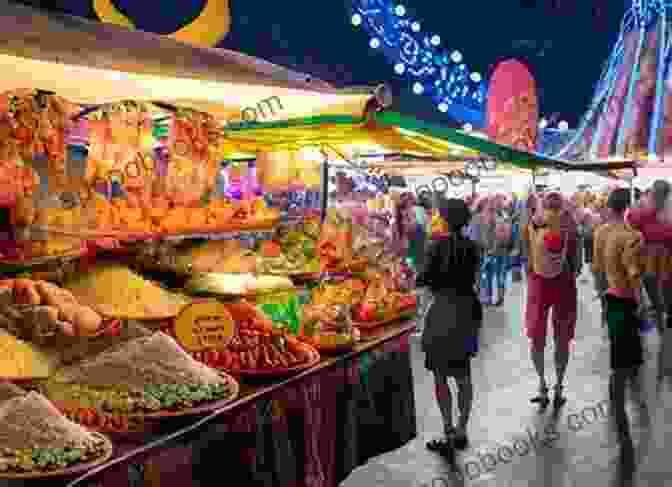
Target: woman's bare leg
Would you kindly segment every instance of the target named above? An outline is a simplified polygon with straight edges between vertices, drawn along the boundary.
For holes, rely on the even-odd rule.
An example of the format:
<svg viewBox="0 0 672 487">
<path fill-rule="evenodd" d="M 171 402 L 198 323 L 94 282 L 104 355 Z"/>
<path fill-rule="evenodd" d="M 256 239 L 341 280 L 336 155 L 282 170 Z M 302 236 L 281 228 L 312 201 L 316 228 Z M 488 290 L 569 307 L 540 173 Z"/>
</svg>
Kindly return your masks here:
<svg viewBox="0 0 672 487">
<path fill-rule="evenodd" d="M 434 375 L 435 379 L 435 392 L 436 398 L 443 421 L 444 425 L 444 431 L 448 432 L 454 428 L 453 421 L 453 405 L 452 394 L 446 376 L 435 373 Z"/>
</svg>

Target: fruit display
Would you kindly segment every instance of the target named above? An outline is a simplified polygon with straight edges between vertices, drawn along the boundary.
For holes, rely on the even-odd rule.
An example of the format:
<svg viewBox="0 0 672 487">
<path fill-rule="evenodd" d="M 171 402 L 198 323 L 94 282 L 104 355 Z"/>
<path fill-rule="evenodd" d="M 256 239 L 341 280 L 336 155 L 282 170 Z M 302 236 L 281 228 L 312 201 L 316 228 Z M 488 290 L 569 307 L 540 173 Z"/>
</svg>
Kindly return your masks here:
<svg viewBox="0 0 672 487">
<path fill-rule="evenodd" d="M 320 261 L 317 250 L 317 245 L 320 234 L 319 221 L 311 219 L 296 227 L 285 227 L 278 229 L 278 234 L 274 240 L 262 242 L 257 252 L 258 256 L 257 270 L 261 273 L 276 275 L 287 275 L 310 274 L 320 272 Z"/>
<path fill-rule="evenodd" d="M 26 279 L 9 279 L 0 281 L 0 326 L 19 338 L 40 344 L 44 343 L 57 334 L 69 336 L 94 336 L 102 332 L 105 326 L 110 326 L 99 313 L 79 300 L 69 291 L 49 282 Z"/>
<path fill-rule="evenodd" d="M 330 272 L 347 271 L 352 263 L 353 252 L 352 239 L 352 223 L 351 216 L 346 210 L 340 211 L 334 209 L 330 209 L 322 226 L 320 237 L 317 248 L 320 260 L 320 267 L 322 272 Z"/>
<path fill-rule="evenodd" d="M 112 445 L 107 438 L 97 433 L 93 433 L 68 419 L 61 413 L 42 395 L 36 392 L 29 392 L 7 383 L 0 383 L 0 443 L 3 447 L 0 451 L 0 479 L 25 478 L 64 474 L 73 467 L 90 467 L 108 460 L 112 454 Z"/>
<path fill-rule="evenodd" d="M 405 313 L 414 311 L 416 306 L 416 299 L 415 294 L 401 291 L 397 272 L 379 272 L 370 270 L 362 279 L 353 278 L 338 282 L 324 283 L 313 290 L 311 304 L 318 307 L 325 321 L 333 321 L 333 317 L 339 315 L 339 306 L 349 306 L 353 311 L 353 318 L 356 326 L 365 323 L 377 323 L 394 319 Z M 306 312 L 304 308 L 304 322 Z"/>
<path fill-rule="evenodd" d="M 377 278 L 370 280 L 364 297 L 361 303 L 356 307 L 354 317 L 357 324 L 361 326 L 374 323 L 381 323 L 397 319 L 407 313 L 415 312 L 417 301 L 415 294 L 400 292 L 396 286 L 392 285 L 389 278 L 387 280 L 383 275 Z"/>
<path fill-rule="evenodd" d="M 313 304 L 303 307 L 303 337 L 320 351 L 327 353 L 351 350 L 360 338 L 359 330 L 353 326 L 351 307 L 347 305 L 317 305 Z"/>
<path fill-rule="evenodd" d="M 238 385 L 230 376 L 214 370 L 194 360 L 169 336 L 160 331 L 148 336 L 134 339 L 60 370 L 41 386 L 42 391 L 58 408 L 89 427 L 101 430 L 108 428 L 117 429 L 130 426 L 128 418 L 150 416 L 164 413 L 187 414 L 200 406 L 215 403 L 219 405 L 236 397 L 238 392 Z"/>
</svg>

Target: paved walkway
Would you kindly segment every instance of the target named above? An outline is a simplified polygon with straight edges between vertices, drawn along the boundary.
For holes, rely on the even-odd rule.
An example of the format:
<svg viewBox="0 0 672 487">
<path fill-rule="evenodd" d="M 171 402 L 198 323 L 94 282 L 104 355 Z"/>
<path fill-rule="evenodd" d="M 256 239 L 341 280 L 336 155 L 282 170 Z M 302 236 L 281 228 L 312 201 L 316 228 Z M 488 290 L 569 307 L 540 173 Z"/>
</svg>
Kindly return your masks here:
<svg viewBox="0 0 672 487">
<path fill-rule="evenodd" d="M 541 415 L 528 400 L 536 393 L 537 381 L 530 361 L 522 326 L 525 297 L 525 284 L 514 284 L 504 308 L 487 309 L 479 356 L 473 360 L 475 399 L 470 428 L 471 447 L 459 457 L 461 475 L 450 474 L 442 460 L 426 450 L 424 444 L 443 429 L 439 411 L 434 401 L 432 376 L 423 368 L 423 357 L 416 338 L 413 351 L 419 437 L 401 449 L 374 459 L 351 474 L 342 487 L 421 487 L 475 486 L 482 487 L 562 487 L 659 486 L 672 485 L 672 457 L 663 450 L 667 439 L 672 440 L 672 388 L 664 386 L 661 393 L 657 391 L 655 380 L 655 359 L 660 341 L 655 331 L 647 336 L 646 397 L 651 413 L 649 422 L 631 408 L 632 443 L 619 447 L 607 421 L 608 347 L 599 319 L 599 306 L 592 289 L 592 281 L 579 283 L 580 300 L 577 338 L 567 373 L 566 386 L 567 405 L 554 417 L 550 409 Z M 555 381 L 551 344 L 547 353 L 547 378 L 552 385 Z"/>
</svg>

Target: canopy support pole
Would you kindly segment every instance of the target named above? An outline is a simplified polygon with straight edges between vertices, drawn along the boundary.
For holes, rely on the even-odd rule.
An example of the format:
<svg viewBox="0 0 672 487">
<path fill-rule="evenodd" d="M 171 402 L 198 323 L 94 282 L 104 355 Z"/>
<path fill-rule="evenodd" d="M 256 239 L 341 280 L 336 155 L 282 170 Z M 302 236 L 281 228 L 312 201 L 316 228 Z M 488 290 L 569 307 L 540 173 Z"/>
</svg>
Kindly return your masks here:
<svg viewBox="0 0 672 487">
<path fill-rule="evenodd" d="M 322 152 L 324 158 L 321 164 L 320 191 L 320 200 L 321 222 L 324 222 L 327 212 L 329 196 L 329 168 L 328 155 L 326 151 Z"/>
</svg>

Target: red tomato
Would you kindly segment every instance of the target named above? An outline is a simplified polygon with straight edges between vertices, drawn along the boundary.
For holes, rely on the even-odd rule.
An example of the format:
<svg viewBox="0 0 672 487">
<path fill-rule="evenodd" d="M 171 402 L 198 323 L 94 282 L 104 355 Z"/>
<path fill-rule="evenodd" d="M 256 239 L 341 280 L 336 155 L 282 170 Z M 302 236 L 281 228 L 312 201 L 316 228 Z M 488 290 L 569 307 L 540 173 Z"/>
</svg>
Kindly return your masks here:
<svg viewBox="0 0 672 487">
<path fill-rule="evenodd" d="M 207 365 L 213 367 L 217 366 L 220 362 L 220 353 L 215 350 L 211 350 L 206 353 L 206 361 Z"/>
</svg>

